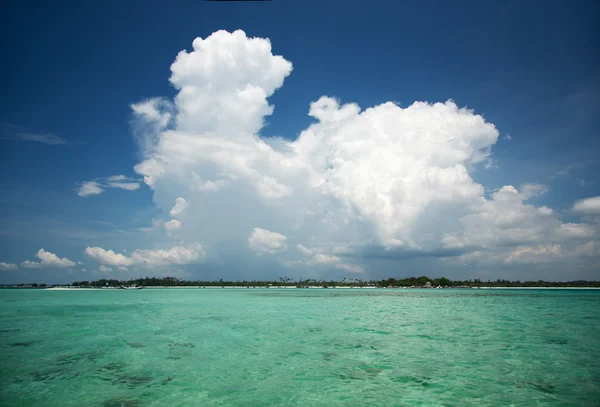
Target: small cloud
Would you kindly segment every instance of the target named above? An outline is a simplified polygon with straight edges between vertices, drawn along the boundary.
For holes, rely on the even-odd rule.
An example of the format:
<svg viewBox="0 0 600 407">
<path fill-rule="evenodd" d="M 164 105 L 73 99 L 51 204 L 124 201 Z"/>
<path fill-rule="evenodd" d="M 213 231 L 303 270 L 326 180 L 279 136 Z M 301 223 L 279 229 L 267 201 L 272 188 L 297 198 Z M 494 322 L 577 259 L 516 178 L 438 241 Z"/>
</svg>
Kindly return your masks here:
<svg viewBox="0 0 600 407">
<path fill-rule="evenodd" d="M 353 251 L 351 248 L 343 246 L 337 246 L 332 249 L 332 253 L 337 254 L 345 254 L 352 253 Z"/>
<path fill-rule="evenodd" d="M 116 182 L 112 182 L 107 185 L 111 187 L 123 189 L 131 191 L 139 189 L 140 186 L 139 183 L 126 183 Z"/>
<path fill-rule="evenodd" d="M 175 230 L 181 229 L 183 223 L 178 220 L 174 219 L 164 223 L 165 228 L 167 232 L 171 232 Z"/>
<path fill-rule="evenodd" d="M 504 139 L 508 140 L 512 140 L 512 135 L 511 137 L 510 133 L 506 133 L 504 137 Z"/>
<path fill-rule="evenodd" d="M 576 201 L 572 209 L 576 213 L 584 215 L 600 215 L 600 196 L 595 196 L 597 197 L 592 197 Z"/>
<path fill-rule="evenodd" d="M 154 232 L 160 230 L 164 225 L 162 221 L 158 219 L 153 219 L 152 222 L 151 226 L 145 227 L 141 227 L 137 229 L 141 232 L 148 233 Z M 123 250 L 124 253 L 127 250 Z"/>
<path fill-rule="evenodd" d="M 338 270 L 339 269 L 354 273 L 359 273 L 363 271 L 363 270 L 360 266 L 356 265 L 342 264 L 338 264 L 335 266 Z"/>
<path fill-rule="evenodd" d="M 63 268 L 72 267 L 76 265 L 76 263 L 66 258 L 61 258 L 56 255 L 41 248 L 35 255 L 40 259 L 40 262 L 28 261 L 21 262 L 21 266 L 25 268 L 31 268 L 54 267 Z"/>
<path fill-rule="evenodd" d="M 557 176 L 564 176 L 568 175 L 571 171 L 573 167 L 570 165 L 566 167 L 557 172 Z"/>
<path fill-rule="evenodd" d="M 66 140 L 53 134 L 41 133 L 35 133 L 29 132 L 17 126 L 10 124 L 0 124 L 0 134 L 3 139 L 31 142 L 36 142 L 49 145 L 64 145 L 68 144 Z"/>
<path fill-rule="evenodd" d="M 17 264 L 12 263 L 0 262 L 0 271 L 10 271 L 17 270 L 19 269 Z"/>
<path fill-rule="evenodd" d="M 287 247 L 286 243 L 287 237 L 279 233 L 256 227 L 248 239 L 248 244 L 251 249 L 259 253 L 267 253 L 272 254 L 278 251 L 285 250 Z"/>
<path fill-rule="evenodd" d="M 123 181 L 136 181 L 123 175 L 115 175 L 108 177 L 95 179 L 95 180 L 84 182 L 76 189 L 78 195 L 84 197 L 94 195 L 98 195 L 104 192 L 106 188 L 116 188 L 131 191 L 139 189 L 140 185 L 139 182 L 120 182 Z"/>
<path fill-rule="evenodd" d="M 175 205 L 173 207 L 170 211 L 170 215 L 173 217 L 177 217 L 184 213 L 188 206 L 188 204 L 186 200 L 182 197 L 178 197 L 175 201 Z"/>
<path fill-rule="evenodd" d="M 570 165 L 565 167 L 564 167 L 558 171 L 554 174 L 548 177 L 548 180 L 555 180 L 561 178 L 567 177 L 571 172 L 574 166 Z"/>
<path fill-rule="evenodd" d="M 548 188 L 544 185 L 535 183 L 526 183 L 521 186 L 521 194 L 524 200 L 529 199 L 533 197 L 540 196 L 548 192 Z"/>
<path fill-rule="evenodd" d="M 316 254 L 314 258 L 315 263 L 326 264 L 335 264 L 340 262 L 340 258 L 336 256 L 332 255 L 320 254 Z"/>
<path fill-rule="evenodd" d="M 111 272 L 112 270 L 112 268 L 104 266 L 105 265 L 100 265 L 99 268 L 100 271 L 103 272 Z"/>
<path fill-rule="evenodd" d="M 76 189 L 78 196 L 84 197 L 94 195 L 98 195 L 105 191 L 98 184 L 98 183 L 91 181 L 83 183 L 78 189 Z"/>
<path fill-rule="evenodd" d="M 489 158 L 485 160 L 484 165 L 484 169 L 489 170 L 494 169 L 498 169 L 500 168 L 498 164 L 497 165 L 497 161 L 491 158 Z"/>
<path fill-rule="evenodd" d="M 127 179 L 125 175 L 115 175 L 107 178 L 107 181 L 111 182 L 122 181 L 126 180 Z"/>
<path fill-rule="evenodd" d="M 84 252 L 86 256 L 103 264 L 117 267 L 138 266 L 149 268 L 164 267 L 174 265 L 182 265 L 191 264 L 200 261 L 207 255 L 200 244 L 196 243 L 187 245 L 175 246 L 168 249 L 156 250 L 142 250 L 138 249 L 132 252 L 130 257 L 116 253 L 112 250 L 106 250 L 100 247 L 87 247 Z"/>
<path fill-rule="evenodd" d="M 298 244 L 297 247 L 298 250 L 302 253 L 306 255 L 311 255 L 313 252 L 313 250 L 309 249 L 304 246 L 300 244 Z"/>
</svg>

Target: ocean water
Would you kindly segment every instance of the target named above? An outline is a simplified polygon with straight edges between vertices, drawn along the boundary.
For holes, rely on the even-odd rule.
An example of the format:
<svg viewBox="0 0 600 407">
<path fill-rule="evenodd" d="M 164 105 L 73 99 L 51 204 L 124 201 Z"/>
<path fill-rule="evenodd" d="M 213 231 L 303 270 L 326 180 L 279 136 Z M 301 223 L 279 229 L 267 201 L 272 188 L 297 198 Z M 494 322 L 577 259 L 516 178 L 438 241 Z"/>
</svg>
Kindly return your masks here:
<svg viewBox="0 0 600 407">
<path fill-rule="evenodd" d="M 600 406 L 600 291 L 574 290 L 359 290 L 342 289 L 147 289 L 141 290 L 50 291 L 44 290 L 0 290 L 0 405 L 5 406 L 245 406 Z"/>
</svg>

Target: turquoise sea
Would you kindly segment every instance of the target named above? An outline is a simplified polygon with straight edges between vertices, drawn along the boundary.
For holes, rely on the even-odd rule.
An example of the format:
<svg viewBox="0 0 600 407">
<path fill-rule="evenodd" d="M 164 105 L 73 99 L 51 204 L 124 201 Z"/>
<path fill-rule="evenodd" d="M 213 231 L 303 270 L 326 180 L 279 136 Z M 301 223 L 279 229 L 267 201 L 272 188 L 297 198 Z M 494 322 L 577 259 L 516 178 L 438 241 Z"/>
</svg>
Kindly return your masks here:
<svg viewBox="0 0 600 407">
<path fill-rule="evenodd" d="M 0 405 L 5 406 L 171 406 L 600 406 L 600 290 L 482 290 L 222 289 L 195 289 L 176 289 L 61 291 L 0 289 Z"/>
</svg>

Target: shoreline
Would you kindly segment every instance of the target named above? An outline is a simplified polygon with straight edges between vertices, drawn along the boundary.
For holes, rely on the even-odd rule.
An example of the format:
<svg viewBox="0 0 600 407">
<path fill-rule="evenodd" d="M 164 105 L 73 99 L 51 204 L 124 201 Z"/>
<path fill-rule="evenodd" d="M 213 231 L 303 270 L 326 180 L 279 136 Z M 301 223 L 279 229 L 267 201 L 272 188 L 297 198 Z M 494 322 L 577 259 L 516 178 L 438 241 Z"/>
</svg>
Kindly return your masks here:
<svg viewBox="0 0 600 407">
<path fill-rule="evenodd" d="M 358 287 L 336 286 L 332 287 L 310 286 L 300 288 L 296 286 L 272 286 L 268 287 L 254 286 L 147 286 L 142 289 L 241 289 L 239 290 L 248 289 L 340 289 L 363 290 L 383 289 L 402 290 L 412 290 L 417 289 L 421 290 L 458 289 L 463 290 L 467 289 L 478 290 L 566 290 L 600 290 L 600 287 L 483 287 L 455 287 L 439 288 L 417 287 Z M 43 290 L 62 291 L 111 290 L 122 290 L 121 288 L 115 287 L 50 287 Z"/>
</svg>

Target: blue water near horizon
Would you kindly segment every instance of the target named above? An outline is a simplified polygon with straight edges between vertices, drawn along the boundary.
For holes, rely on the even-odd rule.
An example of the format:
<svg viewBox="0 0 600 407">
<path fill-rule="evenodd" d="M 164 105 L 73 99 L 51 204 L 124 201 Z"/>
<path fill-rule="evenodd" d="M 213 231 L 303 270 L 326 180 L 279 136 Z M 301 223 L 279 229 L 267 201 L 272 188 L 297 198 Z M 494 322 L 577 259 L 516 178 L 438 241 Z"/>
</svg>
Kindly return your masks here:
<svg viewBox="0 0 600 407">
<path fill-rule="evenodd" d="M 598 406 L 600 402 L 600 292 L 592 290 L 441 290 L 389 289 L 367 290 L 337 289 L 172 289 L 63 291 L 15 289 L 0 290 L 0 406 L 366 406 Z"/>
</svg>

